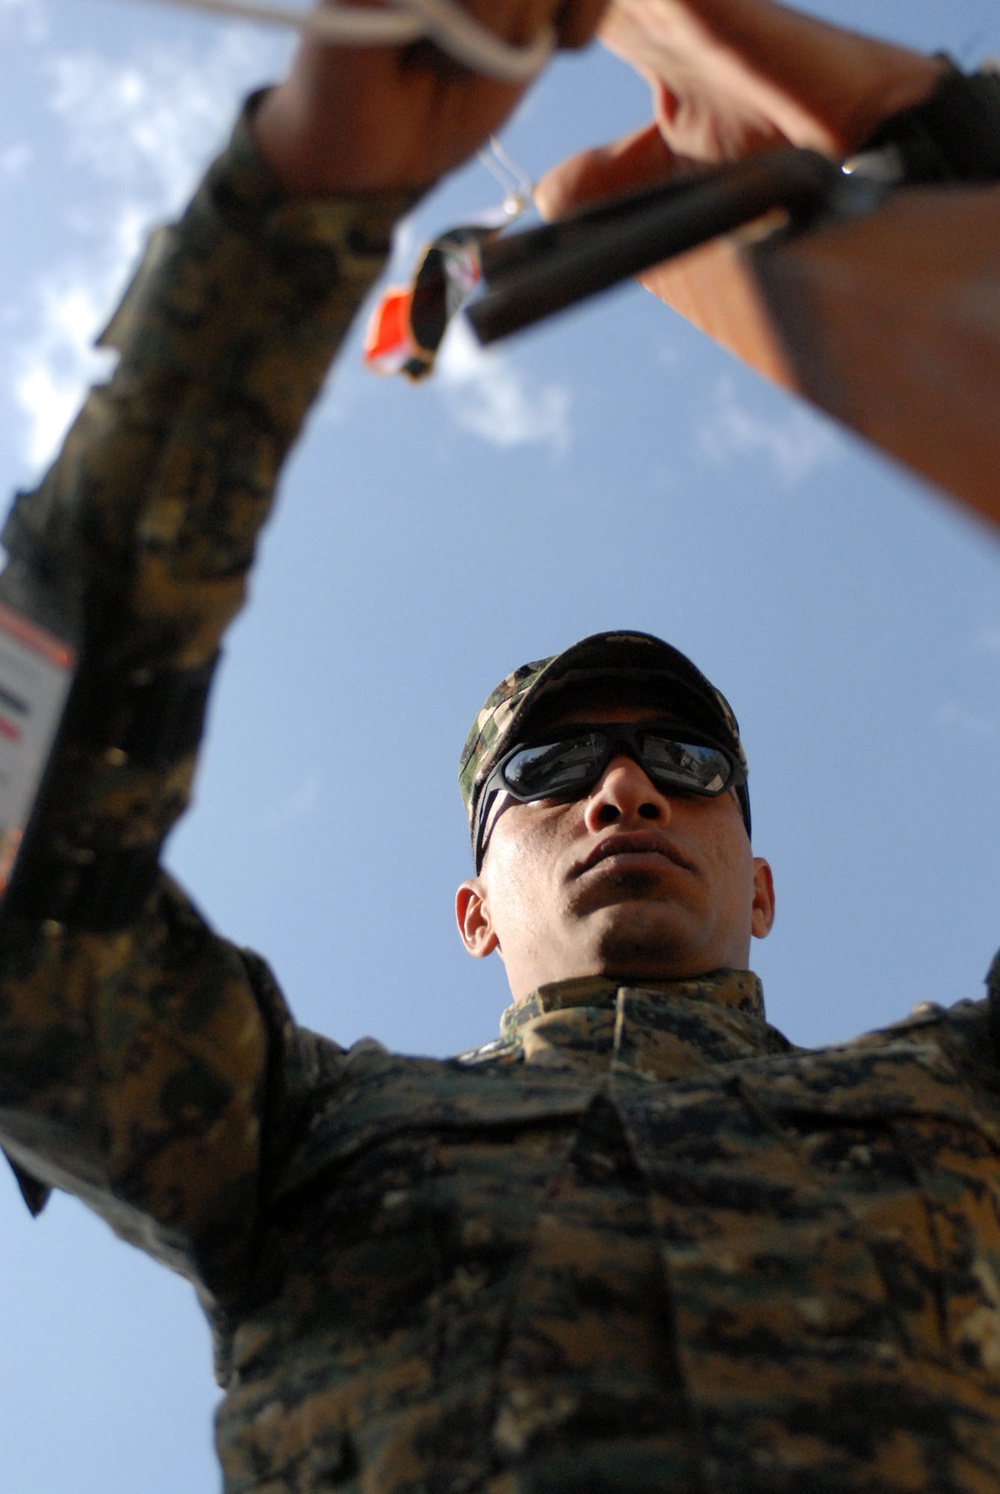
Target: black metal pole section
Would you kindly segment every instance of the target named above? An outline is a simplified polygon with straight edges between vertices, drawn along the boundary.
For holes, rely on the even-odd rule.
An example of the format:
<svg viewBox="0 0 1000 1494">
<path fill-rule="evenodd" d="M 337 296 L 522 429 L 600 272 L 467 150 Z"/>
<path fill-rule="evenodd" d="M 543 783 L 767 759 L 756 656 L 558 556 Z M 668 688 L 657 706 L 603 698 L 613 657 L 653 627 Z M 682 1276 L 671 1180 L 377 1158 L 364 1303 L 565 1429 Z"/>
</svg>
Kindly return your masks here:
<svg viewBox="0 0 1000 1494">
<path fill-rule="evenodd" d="M 486 293 L 465 310 L 480 342 L 491 343 L 599 292 L 644 269 L 751 222 L 777 208 L 785 208 L 793 218 L 815 212 L 844 180 L 838 164 L 815 152 L 790 147 L 767 152 L 749 160 L 601 205 L 564 220 L 494 241 L 481 251 Z"/>
</svg>

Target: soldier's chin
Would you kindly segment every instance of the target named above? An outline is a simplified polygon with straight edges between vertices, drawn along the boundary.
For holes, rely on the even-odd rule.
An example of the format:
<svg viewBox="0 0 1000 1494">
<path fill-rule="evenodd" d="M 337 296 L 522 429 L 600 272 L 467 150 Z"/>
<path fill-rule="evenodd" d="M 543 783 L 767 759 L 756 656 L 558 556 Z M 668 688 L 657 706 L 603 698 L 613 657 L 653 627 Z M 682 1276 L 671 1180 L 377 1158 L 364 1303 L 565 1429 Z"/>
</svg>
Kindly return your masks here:
<svg viewBox="0 0 1000 1494">
<path fill-rule="evenodd" d="M 592 929 L 594 972 L 623 980 L 673 979 L 704 973 L 698 949 L 678 921 L 666 918 L 661 905 L 631 899 L 604 908 L 595 915 Z"/>
</svg>

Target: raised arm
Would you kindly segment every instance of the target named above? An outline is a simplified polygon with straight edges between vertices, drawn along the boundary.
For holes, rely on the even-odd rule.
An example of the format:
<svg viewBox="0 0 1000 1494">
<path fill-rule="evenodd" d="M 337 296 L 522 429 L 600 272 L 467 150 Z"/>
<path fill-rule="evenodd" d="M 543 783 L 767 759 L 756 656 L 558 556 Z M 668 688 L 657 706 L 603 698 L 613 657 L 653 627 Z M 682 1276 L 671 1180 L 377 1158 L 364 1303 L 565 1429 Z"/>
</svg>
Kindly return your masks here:
<svg viewBox="0 0 1000 1494">
<path fill-rule="evenodd" d="M 392 226 L 421 189 L 464 157 L 516 102 L 517 90 L 457 70 L 428 48 L 403 54 L 336 52 L 304 47 L 288 81 L 253 107 L 177 226 L 158 233 L 103 341 L 120 355 L 113 380 L 90 394 L 56 462 L 37 490 L 18 498 L 3 541 L 29 575 L 79 579 L 83 595 L 82 661 L 60 747 L 0 925 L 0 1136 L 36 1205 L 49 1185 L 76 1191 L 127 1236 L 194 1278 L 215 1298 L 237 1290 L 253 1234 L 269 1107 L 289 1018 L 258 962 L 217 938 L 158 866 L 163 840 L 187 802 L 208 687 L 224 629 L 240 606 L 259 528 L 268 515 L 280 467 L 363 296 L 381 269 Z M 555 6 L 506 2 L 489 8 L 489 22 L 517 41 L 548 20 Z M 583 3 L 556 20 L 567 43 L 584 39 L 597 17 Z"/>
<path fill-rule="evenodd" d="M 766 0 L 612 0 L 599 32 L 604 43 L 650 83 L 653 117 L 648 125 L 623 139 L 583 152 L 556 167 L 539 185 L 539 199 L 548 215 L 559 215 L 587 201 L 663 179 L 679 166 L 703 166 L 738 160 L 758 150 L 785 143 L 812 148 L 839 158 L 858 148 L 889 115 L 915 104 L 930 94 L 942 73 L 941 61 L 894 44 L 850 31 Z"/>
<path fill-rule="evenodd" d="M 647 289 L 771 378 L 791 386 L 968 504 L 979 515 L 1000 524 L 995 472 L 1000 452 L 994 410 L 1000 350 L 989 311 L 1000 286 L 1000 188 L 975 181 L 1000 179 L 1000 110 L 954 94 L 946 107 L 934 105 L 950 132 L 949 169 L 971 183 L 905 191 L 871 218 L 827 227 L 786 244 L 772 242 L 749 251 L 739 239 L 722 240 L 638 276 Z M 891 43 L 850 32 L 768 0 L 613 0 L 600 30 L 605 43 L 650 82 L 652 122 L 627 137 L 563 162 L 539 186 L 540 203 L 552 217 L 595 199 L 667 178 L 679 167 L 732 161 L 785 142 L 841 158 L 858 150 L 894 115 L 923 104 L 946 77 L 947 63 Z"/>
</svg>

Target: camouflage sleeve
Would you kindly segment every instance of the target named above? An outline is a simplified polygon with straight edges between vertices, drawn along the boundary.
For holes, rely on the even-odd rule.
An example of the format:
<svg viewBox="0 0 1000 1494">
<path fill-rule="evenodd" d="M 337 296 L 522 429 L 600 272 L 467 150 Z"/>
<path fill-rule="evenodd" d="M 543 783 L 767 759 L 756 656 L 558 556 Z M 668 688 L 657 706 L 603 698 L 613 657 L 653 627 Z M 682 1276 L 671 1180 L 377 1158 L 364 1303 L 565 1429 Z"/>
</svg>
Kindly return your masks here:
<svg viewBox="0 0 1000 1494">
<path fill-rule="evenodd" d="M 245 958 L 214 935 L 157 865 L 162 841 L 187 802 L 205 703 L 222 631 L 240 606 L 259 528 L 269 512 L 278 471 L 359 303 L 382 267 L 393 222 L 413 201 L 404 195 L 289 202 L 256 154 L 244 119 L 178 225 L 159 231 L 102 341 L 120 355 L 113 380 L 91 392 L 56 462 L 36 491 L 18 497 L 3 536 L 10 555 L 38 575 L 80 577 L 83 591 L 82 663 L 55 763 L 0 926 L 0 1140 L 23 1175 L 77 1192 L 124 1234 L 218 1294 L 232 1278 L 252 1231 L 273 1033 Z"/>
</svg>

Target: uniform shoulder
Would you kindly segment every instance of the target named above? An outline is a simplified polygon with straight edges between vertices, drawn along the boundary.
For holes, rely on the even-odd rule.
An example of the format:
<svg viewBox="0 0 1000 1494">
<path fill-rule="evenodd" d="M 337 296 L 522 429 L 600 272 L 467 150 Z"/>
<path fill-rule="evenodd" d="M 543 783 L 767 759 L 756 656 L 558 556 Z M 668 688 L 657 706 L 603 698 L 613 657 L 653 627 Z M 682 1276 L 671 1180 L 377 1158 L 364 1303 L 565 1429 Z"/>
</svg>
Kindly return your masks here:
<svg viewBox="0 0 1000 1494">
<path fill-rule="evenodd" d="M 991 996 L 981 1000 L 962 999 L 949 1006 L 930 1001 L 918 1003 L 904 1019 L 859 1037 L 853 1046 L 862 1047 L 886 1046 L 908 1039 L 938 1046 L 960 1069 L 1000 1095 L 1000 1002 Z"/>
</svg>

